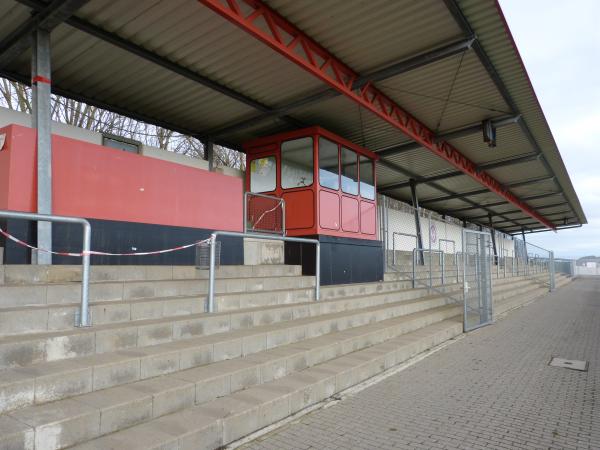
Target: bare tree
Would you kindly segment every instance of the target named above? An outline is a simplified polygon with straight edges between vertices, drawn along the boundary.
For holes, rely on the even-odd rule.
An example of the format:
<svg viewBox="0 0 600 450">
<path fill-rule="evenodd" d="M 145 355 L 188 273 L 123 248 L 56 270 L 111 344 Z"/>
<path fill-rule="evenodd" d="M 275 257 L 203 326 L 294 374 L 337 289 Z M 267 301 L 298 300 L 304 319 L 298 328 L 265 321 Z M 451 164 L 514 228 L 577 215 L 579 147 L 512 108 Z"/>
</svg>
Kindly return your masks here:
<svg viewBox="0 0 600 450">
<path fill-rule="evenodd" d="M 51 102 L 51 118 L 55 121 L 89 130 L 95 132 L 120 136 L 135 140 L 149 146 L 156 147 L 194 158 L 204 158 L 204 145 L 196 138 L 127 117 L 71 99 L 59 96 L 53 95 Z M 31 89 L 25 85 L 8 79 L 0 78 L 0 105 L 12 110 L 23 112 L 31 114 L 32 108 Z M 220 146 L 215 146 L 214 150 L 215 162 L 216 166 L 227 166 L 241 170 L 245 170 L 245 155 L 235 150 Z"/>
</svg>

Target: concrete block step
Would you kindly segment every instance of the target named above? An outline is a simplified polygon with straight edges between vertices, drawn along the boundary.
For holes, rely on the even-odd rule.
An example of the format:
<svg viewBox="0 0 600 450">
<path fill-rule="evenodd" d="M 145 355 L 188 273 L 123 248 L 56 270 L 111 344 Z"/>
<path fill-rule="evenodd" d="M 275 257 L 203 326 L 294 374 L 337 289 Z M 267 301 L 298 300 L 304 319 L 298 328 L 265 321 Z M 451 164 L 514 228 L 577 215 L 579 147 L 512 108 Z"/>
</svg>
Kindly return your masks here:
<svg viewBox="0 0 600 450">
<path fill-rule="evenodd" d="M 384 307 L 388 303 L 418 298 L 427 295 L 426 289 L 409 290 L 351 297 L 317 302 L 277 306 L 266 308 L 251 308 L 239 311 L 208 314 L 197 314 L 188 316 L 136 321 L 123 324 L 101 325 L 89 328 L 78 328 L 65 331 L 9 336 L 0 338 L 0 368 L 24 366 L 45 361 L 54 361 L 101 353 L 132 349 L 140 347 L 171 342 L 194 337 L 242 329 L 264 324 L 284 322 L 305 317 L 316 317 L 320 315 L 343 311 L 353 315 L 357 309 L 369 306 Z"/>
<path fill-rule="evenodd" d="M 454 306 L 446 306 L 427 311 L 309 339 L 297 344 L 282 346 L 276 349 L 183 371 L 179 371 L 169 375 L 80 395 L 71 399 L 61 400 L 46 404 L 27 407 L 11 412 L 8 416 L 34 427 L 36 443 L 42 442 L 45 448 L 58 449 L 76 443 L 81 431 L 81 413 L 91 416 L 85 431 L 86 439 L 94 438 L 197 405 L 203 404 L 257 385 L 265 384 L 351 353 L 359 351 L 422 328 L 458 316 L 461 308 Z M 60 444 L 50 447 L 42 436 L 53 432 Z"/>
<path fill-rule="evenodd" d="M 190 279 L 133 281 L 111 281 L 91 282 L 89 289 L 90 301 L 95 302 L 182 296 L 205 296 L 208 291 L 208 279 Z M 4 284 L 0 286 L 0 306 L 5 307 L 58 304 L 79 303 L 81 298 L 81 284 L 75 282 L 65 283 Z M 217 279 L 215 283 L 215 293 L 233 293 L 260 292 L 265 290 L 286 289 L 314 288 L 315 278 L 311 276 L 288 275 L 284 276 L 233 278 Z"/>
<path fill-rule="evenodd" d="M 548 294 L 548 288 L 542 287 L 535 283 L 522 284 L 524 285 L 517 286 L 511 289 L 507 289 L 499 293 L 495 293 L 493 296 L 494 303 L 499 302 L 505 301 L 509 299 L 526 295 L 530 292 L 541 288 Z"/>
<path fill-rule="evenodd" d="M 216 307 L 218 311 L 231 311 L 251 307 L 264 307 L 273 305 L 290 304 L 306 301 L 314 300 L 314 288 L 306 289 L 285 289 L 257 292 L 221 294 L 215 296 Z M 339 298 L 347 296 L 368 295 L 383 292 L 392 292 L 398 290 L 408 289 L 412 287 L 412 283 L 406 280 L 400 281 L 387 281 L 370 283 L 324 286 L 321 289 L 321 299 L 328 299 Z M 449 283 L 448 289 L 454 289 Z"/>
<path fill-rule="evenodd" d="M 199 269 L 194 266 L 125 265 L 112 266 L 106 265 L 92 265 L 90 272 L 90 281 L 149 281 L 187 279 L 208 279 L 208 269 Z M 0 277 L 0 282 L 7 284 L 43 284 L 77 282 L 81 282 L 81 265 L 3 265 L 3 277 Z M 283 276 L 298 276 L 302 275 L 301 265 L 256 265 L 252 266 L 236 265 L 223 265 L 216 269 L 216 278 L 278 277 Z"/>
<path fill-rule="evenodd" d="M 215 449 L 232 442 L 345 390 L 378 374 L 424 351 L 458 335 L 462 332 L 462 323 L 452 319 L 431 325 L 422 329 L 347 355 L 342 356 L 291 375 L 220 398 L 207 403 L 164 416 L 72 447 L 79 450 L 118 448 L 141 449 L 176 448 L 181 450 L 192 449 Z M 66 440 L 72 440 L 71 436 L 65 436 Z"/>
<path fill-rule="evenodd" d="M 431 296 L 419 299 L 365 308 L 355 312 L 340 312 L 313 317 L 298 318 L 294 320 L 187 339 L 130 350 L 103 353 L 71 359 L 40 363 L 21 368 L 6 369 L 0 372 L 0 412 L 36 403 L 42 403 L 110 387 L 167 374 L 172 372 L 247 355 L 330 333 L 354 328 L 432 309 L 447 306 L 446 299 L 440 296 Z"/>
<path fill-rule="evenodd" d="M 520 307 L 540 297 L 542 297 L 548 294 L 548 290 L 544 288 L 537 287 L 532 289 L 525 293 L 507 298 L 494 304 L 494 312 L 496 316 L 502 315 Z"/>
<path fill-rule="evenodd" d="M 91 301 L 90 306 L 92 324 L 97 325 L 113 323 L 121 323 L 139 320 L 181 316 L 201 313 L 206 310 L 206 295 L 198 296 L 178 296 L 106 301 Z M 70 329 L 74 327 L 81 304 L 77 301 L 69 304 L 36 305 L 4 308 L 0 308 L 0 336 Z M 314 287 L 301 289 L 282 289 L 243 294 L 235 292 L 228 294 L 216 294 L 215 300 L 218 311 L 227 311 L 245 308 L 302 302 L 314 299 Z M 328 299 L 409 289 L 413 284 L 407 281 L 385 282 L 354 284 L 322 287 L 321 298 Z M 284 286 L 286 278 L 301 278 L 299 277 L 280 277 Z M 224 281 L 238 281 L 232 279 Z"/>
</svg>

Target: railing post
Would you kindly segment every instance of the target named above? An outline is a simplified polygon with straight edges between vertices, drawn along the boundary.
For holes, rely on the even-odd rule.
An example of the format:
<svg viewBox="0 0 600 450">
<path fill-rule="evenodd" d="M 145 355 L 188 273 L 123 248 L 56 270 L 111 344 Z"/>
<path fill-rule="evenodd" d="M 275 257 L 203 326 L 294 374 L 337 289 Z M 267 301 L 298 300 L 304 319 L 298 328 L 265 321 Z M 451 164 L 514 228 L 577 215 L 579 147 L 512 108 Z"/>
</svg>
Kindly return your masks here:
<svg viewBox="0 0 600 450">
<path fill-rule="evenodd" d="M 90 267 L 91 234 L 91 225 L 86 221 L 83 225 L 83 245 L 82 268 L 82 295 L 80 311 L 80 316 L 79 327 L 91 327 L 89 309 L 89 289 Z"/>
<path fill-rule="evenodd" d="M 246 191 L 245 193 L 244 191 L 243 211 L 243 232 L 247 234 L 247 218 L 248 204 L 247 206 L 248 198 L 248 191 Z"/>
<path fill-rule="evenodd" d="M 554 256 L 554 252 L 550 250 L 549 255 L 549 260 L 548 264 L 549 266 L 548 272 L 549 270 L 550 284 L 550 291 L 554 291 L 555 289 L 555 269 Z"/>
<path fill-rule="evenodd" d="M 320 300 L 320 271 L 321 273 L 320 266 L 320 244 L 318 241 L 316 244 L 316 265 L 315 263 L 316 271 L 316 276 L 315 283 L 316 281 L 315 292 L 315 299 L 316 301 Z"/>
<path fill-rule="evenodd" d="M 210 245 L 209 268 L 209 284 L 208 288 L 207 311 L 209 313 L 213 313 L 215 308 L 214 307 L 215 275 L 216 255 L 216 239 L 217 237 L 215 233 L 213 233 L 210 238 Z"/>
<path fill-rule="evenodd" d="M 417 248 L 416 246 L 414 250 L 413 248 L 412 257 L 412 288 L 414 289 L 416 285 L 415 279 L 416 275 L 416 267 L 415 269 L 416 261 Z"/>
<path fill-rule="evenodd" d="M 439 255 L 441 255 L 441 281 L 442 287 L 445 283 L 445 256 L 443 252 Z"/>
</svg>

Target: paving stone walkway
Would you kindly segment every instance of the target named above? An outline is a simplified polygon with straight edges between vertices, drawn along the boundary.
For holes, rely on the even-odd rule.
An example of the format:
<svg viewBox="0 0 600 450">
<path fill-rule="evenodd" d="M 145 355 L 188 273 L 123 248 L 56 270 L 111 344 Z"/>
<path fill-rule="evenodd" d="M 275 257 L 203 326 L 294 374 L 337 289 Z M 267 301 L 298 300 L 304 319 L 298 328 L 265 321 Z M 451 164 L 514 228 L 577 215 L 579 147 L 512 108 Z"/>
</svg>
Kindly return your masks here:
<svg viewBox="0 0 600 450">
<path fill-rule="evenodd" d="M 600 449 L 600 279 L 579 279 L 555 292 L 511 313 L 493 325 L 477 330 L 416 364 L 330 407 L 313 412 L 242 447 L 244 450 L 335 449 Z M 548 366 L 551 356 L 589 361 L 589 371 L 583 372 Z"/>
</svg>

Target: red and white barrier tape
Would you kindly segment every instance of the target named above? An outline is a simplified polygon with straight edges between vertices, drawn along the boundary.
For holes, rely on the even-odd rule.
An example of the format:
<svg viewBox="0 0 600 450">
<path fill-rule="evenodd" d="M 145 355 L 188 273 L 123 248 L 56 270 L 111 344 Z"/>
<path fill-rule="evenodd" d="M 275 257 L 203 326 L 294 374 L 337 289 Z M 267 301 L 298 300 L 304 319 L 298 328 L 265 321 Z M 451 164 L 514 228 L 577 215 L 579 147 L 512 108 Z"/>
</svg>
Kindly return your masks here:
<svg viewBox="0 0 600 450">
<path fill-rule="evenodd" d="M 96 251 L 82 252 L 78 253 L 53 251 L 33 246 L 15 237 L 5 231 L 0 226 L 0 233 L 8 239 L 18 244 L 34 250 L 46 253 L 63 256 L 68 256 L 81 257 L 87 254 L 91 255 L 110 256 L 142 256 L 167 253 L 173 252 L 196 246 L 202 243 L 206 243 L 210 241 L 210 239 L 206 239 L 192 243 L 172 248 L 154 251 L 145 252 L 113 253 Z"/>
<path fill-rule="evenodd" d="M 273 208 L 262 213 L 262 215 L 254 222 L 253 227 L 254 227 L 260 222 L 261 222 L 264 217 L 268 214 L 274 211 L 282 205 L 283 201 L 283 199 L 281 199 Z"/>
</svg>

